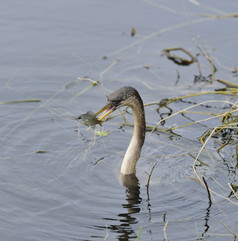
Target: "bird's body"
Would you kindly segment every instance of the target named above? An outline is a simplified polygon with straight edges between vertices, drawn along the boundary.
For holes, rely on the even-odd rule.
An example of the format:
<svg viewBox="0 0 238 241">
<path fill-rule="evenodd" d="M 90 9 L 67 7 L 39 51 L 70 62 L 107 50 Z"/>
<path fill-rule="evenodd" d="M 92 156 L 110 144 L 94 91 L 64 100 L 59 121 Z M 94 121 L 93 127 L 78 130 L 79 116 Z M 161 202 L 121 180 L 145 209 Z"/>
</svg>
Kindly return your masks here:
<svg viewBox="0 0 238 241">
<path fill-rule="evenodd" d="M 118 108 L 122 106 L 127 106 L 131 108 L 133 112 L 134 120 L 134 128 L 132 137 L 129 145 L 124 157 L 121 167 L 121 174 L 129 175 L 130 174 L 134 174 L 136 170 L 136 165 L 141 153 L 141 149 L 144 143 L 146 126 L 145 123 L 145 116 L 143 102 L 137 90 L 132 87 L 126 86 L 117 90 L 108 96 L 108 101 L 106 105 L 95 115 L 97 115 L 103 112 L 99 119 L 100 121 Z"/>
</svg>

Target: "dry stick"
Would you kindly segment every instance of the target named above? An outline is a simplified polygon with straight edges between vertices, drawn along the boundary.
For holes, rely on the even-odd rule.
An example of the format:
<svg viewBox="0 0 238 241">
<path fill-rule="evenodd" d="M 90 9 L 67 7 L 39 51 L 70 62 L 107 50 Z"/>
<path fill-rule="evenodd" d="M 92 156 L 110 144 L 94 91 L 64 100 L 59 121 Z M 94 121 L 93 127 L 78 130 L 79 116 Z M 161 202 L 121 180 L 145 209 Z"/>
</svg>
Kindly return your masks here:
<svg viewBox="0 0 238 241">
<path fill-rule="evenodd" d="M 194 105 L 186 108 L 171 115 L 162 119 L 163 120 L 160 120 L 152 130 L 150 134 L 151 134 L 155 131 L 162 121 L 164 121 L 172 117 L 181 113 L 190 109 L 198 106 L 201 105 L 208 103 L 214 102 L 218 103 L 216 102 L 223 102 L 229 104 L 233 104 L 233 103 L 228 101 L 214 100 L 208 100 L 210 101 L 205 101 Z"/>
<path fill-rule="evenodd" d="M 217 128 L 214 128 L 212 132 L 211 132 L 209 136 L 202 146 L 198 153 L 196 158 L 193 163 L 193 170 L 198 180 L 197 181 L 205 187 L 205 185 L 202 181 L 197 172 L 195 167 L 196 163 L 198 160 L 199 156 L 200 156 L 202 151 L 205 147 L 207 143 L 213 135 Z M 209 188 L 210 193 L 212 193 L 234 204 L 238 205 L 238 203 L 233 201 L 230 199 L 225 197 L 210 189 Z"/>
<path fill-rule="evenodd" d="M 99 162 L 105 158 L 103 157 L 99 159 L 92 165 L 94 166 L 98 164 L 98 162 Z"/>
<path fill-rule="evenodd" d="M 178 59 L 187 63 L 190 64 L 194 62 L 198 62 L 197 58 L 193 56 L 190 52 L 183 48 L 179 47 L 175 47 L 175 48 L 164 49 L 163 52 L 163 53 L 169 57 L 172 57 L 174 59 Z M 192 60 L 188 60 L 184 58 L 171 54 L 170 51 L 177 51 L 179 50 L 183 52 L 188 55 L 191 59 Z"/>
<path fill-rule="evenodd" d="M 108 228 L 107 224 L 106 226 L 106 231 L 107 231 L 105 236 L 103 240 L 104 241 L 106 241 L 109 235 Z"/>
<path fill-rule="evenodd" d="M 209 177 L 221 188 L 226 191 L 228 190 L 220 183 L 212 176 Z"/>
<path fill-rule="evenodd" d="M 98 82 L 97 81 L 93 81 L 90 79 L 85 79 L 93 82 L 87 87 L 80 92 L 78 94 L 71 98 L 71 100 L 72 100 L 78 97 L 87 91 L 92 87 L 98 84 Z M 79 78 L 77 78 L 80 80 L 83 80 Z"/>
<path fill-rule="evenodd" d="M 230 183 L 228 183 L 228 185 L 237 199 L 238 199 L 238 197 L 236 193 L 232 187 Z"/>
<path fill-rule="evenodd" d="M 222 145 L 222 146 L 218 148 L 217 152 L 219 153 L 221 149 L 222 149 L 227 145 L 229 144 L 232 137 L 232 135 L 231 135 L 226 143 Z"/>
<path fill-rule="evenodd" d="M 199 14 L 199 16 L 201 16 L 215 19 L 218 18 L 233 18 L 238 17 L 238 13 L 235 13 L 231 14 L 226 14 L 220 15 L 206 14 Z"/>
<path fill-rule="evenodd" d="M 225 227 L 231 232 L 234 237 L 234 240 L 238 237 L 229 227 L 222 222 L 221 222 L 224 226 Z"/>
<path fill-rule="evenodd" d="M 237 122 L 236 124 L 235 122 L 233 127 L 232 123 L 230 127 L 229 125 L 231 124 L 226 124 L 222 125 L 216 127 L 217 129 L 215 133 L 214 132 L 214 136 L 218 134 L 224 129 L 236 129 L 238 128 L 237 126 Z M 210 131 L 211 130 L 207 130 L 200 138 L 201 139 L 199 139 L 202 144 L 204 144 L 204 138 L 205 140 L 208 135 L 209 135 Z M 218 155 L 220 150 L 220 149 L 224 148 L 224 146 L 228 145 L 232 136 L 230 136 L 230 137 L 227 143 L 226 143 L 219 148 L 218 148 L 217 152 L 218 150 Z"/>
<path fill-rule="evenodd" d="M 225 199 L 232 203 L 237 205 L 237 203 L 219 194 L 214 191 L 210 190 L 201 180 L 201 179 L 197 173 L 196 168 L 195 170 L 195 165 L 198 160 L 199 157 L 202 151 L 205 147 L 210 138 L 212 137 L 214 133 L 217 129 L 221 128 L 221 126 L 214 128 L 207 139 L 203 144 L 203 145 L 194 161 L 193 165 L 193 169 L 196 176 L 199 182 L 211 192 L 216 195 Z M 159 122 L 157 123 L 156 128 L 155 126 L 151 132 L 152 133 L 157 128 L 161 121 L 165 120 L 182 112 L 189 109 L 202 104 L 210 102 L 214 102 L 216 101 L 212 100 L 210 101 L 206 101 L 195 105 L 191 107 L 185 109 L 179 112 L 177 112 L 170 116 L 165 118 Z M 216 102 L 221 102 L 232 104 L 234 108 L 234 103 L 233 103 L 226 101 L 221 101 L 217 100 Z M 236 109 L 235 111 L 232 112 L 236 112 Z M 223 113 L 222 115 L 224 115 Z"/>
<path fill-rule="evenodd" d="M 89 87 L 93 86 L 98 85 L 103 94 L 106 96 L 105 90 L 103 89 L 105 89 L 99 81 L 93 80 L 89 78 L 85 77 L 87 78 L 82 77 L 84 78 L 78 77 L 78 80 L 82 81 L 83 80 L 87 80 L 91 82 L 91 86 Z M 83 93 L 81 92 L 78 96 Z"/>
<path fill-rule="evenodd" d="M 165 224 L 163 229 L 165 241 L 169 241 L 168 240 L 166 232 L 168 224 L 168 220 Z"/>
<path fill-rule="evenodd" d="M 202 161 L 198 159 L 196 160 L 202 164 L 202 165 L 209 166 L 209 165 Z M 194 157 L 191 153 L 187 153 L 190 154 L 188 155 L 195 159 L 197 157 Z"/>
<path fill-rule="evenodd" d="M 203 92 L 199 92 L 197 93 L 184 96 L 176 97 L 169 100 L 166 104 L 167 105 L 172 103 L 178 100 L 184 99 L 185 98 L 193 97 L 203 95 L 213 94 L 217 95 L 216 94 L 224 95 L 228 96 L 226 95 L 232 95 L 237 96 L 237 92 L 238 92 L 237 90 L 232 90 L 230 91 L 213 91 Z"/>
<path fill-rule="evenodd" d="M 203 115 L 216 116 L 220 114 L 215 114 L 211 112 L 207 112 L 195 111 L 185 111 L 181 114 L 198 114 Z"/>
<path fill-rule="evenodd" d="M 216 81 L 225 85 L 227 86 L 225 87 L 232 88 L 238 88 L 238 85 L 235 84 L 221 79 L 216 79 Z"/>
<path fill-rule="evenodd" d="M 147 89 L 152 90 L 155 88 L 153 87 L 145 81 L 143 81 L 143 80 L 139 78 L 135 78 L 135 82 L 136 81 L 143 84 Z M 155 73 L 155 70 L 154 72 L 151 68 L 149 71 L 159 80 L 159 76 Z"/>
<path fill-rule="evenodd" d="M 29 99 L 25 100 L 21 100 L 9 101 L 0 102 L 0 104 L 10 104 L 19 103 L 34 102 L 40 102 L 40 99 L 32 99 L 28 100 Z"/>
<path fill-rule="evenodd" d="M 200 50 L 200 51 L 203 57 L 207 59 L 211 66 L 211 70 L 212 76 L 211 82 L 213 85 L 214 81 L 214 77 L 216 69 L 215 65 L 214 65 L 213 61 L 208 52 L 206 49 L 205 45 L 204 44 L 201 40 L 200 38 L 200 41 L 202 45 L 206 52 L 205 54 L 199 46 L 196 47 Z"/>
<path fill-rule="evenodd" d="M 120 60 L 118 57 L 116 60 L 103 71 L 100 73 L 100 80 L 103 81 L 103 75 L 114 67 Z"/>
<path fill-rule="evenodd" d="M 224 112 L 226 113 L 214 114 L 213 114 L 214 115 L 205 119 L 198 120 L 187 124 L 175 127 L 168 128 L 170 129 L 168 130 L 173 130 L 178 129 L 184 127 L 185 127 L 198 123 L 204 122 L 218 117 L 222 117 L 226 116 L 228 112 Z M 219 128 L 229 128 L 229 127 L 228 126 L 229 124 L 233 125 L 232 120 L 231 123 L 227 123 L 223 125 L 220 125 Z M 233 114 L 233 113 L 237 112 L 236 108 L 235 110 L 229 112 L 229 114 Z M 185 110 L 183 110 L 178 113 L 182 113 L 180 114 L 185 113 L 188 111 Z M 214 134 L 218 134 L 221 130 L 222 129 L 218 129 L 217 133 Z M 204 115 L 205 113 L 197 112 L 199 113 L 197 114 L 202 114 Z M 230 128 L 235 128 L 237 127 L 231 126 Z M 226 145 L 229 143 L 225 144 L 224 144 L 222 148 Z M 165 119 L 161 120 L 162 121 L 167 118 L 163 118 Z M 193 113 L 197 113 L 195 112 L 190 112 Z M 176 111 L 175 115 L 177 113 Z M 206 113 L 206 114 L 210 114 L 208 113 Z M 188 113 L 190 113 L 189 111 Z M 211 114 L 213 113 L 210 113 Z"/>
<path fill-rule="evenodd" d="M 189 126 L 194 124 L 203 122 L 214 119 L 218 117 L 220 117 L 224 115 L 224 113 L 220 113 L 222 114 L 218 114 L 214 116 L 209 117 L 205 119 L 203 119 L 196 121 L 183 125 L 177 127 L 173 127 L 169 128 L 169 130 L 173 130 Z"/>
<path fill-rule="evenodd" d="M 227 92 L 229 91 L 223 91 L 207 92 L 202 92 L 188 95 L 184 96 L 176 97 L 171 99 L 167 99 L 167 103 L 166 101 L 164 105 L 166 105 L 166 106 L 178 100 L 179 100 L 183 99 L 197 96 L 201 95 L 212 94 L 216 94 L 229 95 L 233 95 L 237 96 L 237 93 L 238 91 L 230 90 L 232 91 Z M 161 105 L 161 101 L 159 102 L 152 102 L 145 104 L 144 103 L 144 107 L 146 107 L 152 105 Z M 198 104 L 191 106 L 194 107 L 201 104 L 202 106 L 202 103 L 198 103 Z M 217 101 L 216 102 L 219 100 L 212 100 L 208 102 L 214 101 L 213 102 Z M 234 105 L 234 103 L 230 102 L 227 104 L 231 104 Z M 228 93 L 231 92 L 233 93 Z M 226 103 L 228 102 L 224 102 Z M 185 108 L 184 110 L 186 110 Z"/>
<path fill-rule="evenodd" d="M 86 81 L 84 80 L 89 81 L 93 84 L 94 83 L 98 83 L 98 82 L 87 77 L 78 77 L 77 80 L 82 81 Z M 69 84 L 70 84 L 70 83 L 69 82 Z M 66 86 L 67 86 L 67 85 L 66 84 Z"/>
<path fill-rule="evenodd" d="M 148 201 L 149 199 L 149 185 L 151 177 L 152 174 L 154 169 L 158 163 L 158 162 L 154 164 L 149 175 L 148 180 L 146 185 L 147 189 Z"/>
<path fill-rule="evenodd" d="M 201 179 L 197 173 L 195 166 L 197 161 L 198 161 L 198 159 L 201 154 L 201 153 L 205 147 L 207 143 L 212 136 L 216 129 L 215 127 L 212 132 L 211 132 L 209 136 L 205 141 L 199 151 L 193 163 L 193 170 L 197 178 L 202 185 L 205 186 L 205 185 L 201 180 Z"/>
</svg>

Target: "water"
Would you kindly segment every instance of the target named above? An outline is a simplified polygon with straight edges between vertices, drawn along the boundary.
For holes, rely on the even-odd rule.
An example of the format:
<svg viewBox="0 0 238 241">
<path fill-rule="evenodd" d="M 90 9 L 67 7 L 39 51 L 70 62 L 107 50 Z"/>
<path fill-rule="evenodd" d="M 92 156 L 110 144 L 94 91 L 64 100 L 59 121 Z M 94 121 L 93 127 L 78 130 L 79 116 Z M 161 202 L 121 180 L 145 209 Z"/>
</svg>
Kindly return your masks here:
<svg viewBox="0 0 238 241">
<path fill-rule="evenodd" d="M 39 99 L 41 102 L 32 102 L 5 104 L 0 105 L 1 126 L 0 189 L 0 236 L 2 240 L 136 240 L 138 232 L 141 226 L 141 240 L 165 240 L 164 228 L 167 222 L 166 234 L 169 240 L 233 240 L 233 235 L 226 227 L 230 228 L 234 233 L 238 234 L 237 201 L 233 196 L 227 201 L 230 191 L 226 183 L 231 182 L 237 185 L 236 164 L 234 146 L 228 146 L 219 157 L 216 151 L 219 146 L 215 140 L 209 143 L 209 153 L 203 152 L 200 159 L 208 165 L 197 166 L 197 171 L 200 177 L 204 175 L 209 187 L 220 195 L 213 194 L 213 204 L 209 205 L 207 190 L 194 180 L 195 176 L 192 167 L 194 159 L 190 154 L 196 156 L 201 146 L 198 139 L 208 127 L 219 125 L 220 119 L 213 119 L 203 124 L 199 124 L 176 130 L 180 137 L 171 137 L 164 133 L 147 134 L 145 143 L 134 180 L 135 186 L 123 186 L 120 176 L 120 164 L 132 133 L 132 127 L 121 127 L 123 119 L 119 116 L 103 124 L 104 131 L 111 132 L 105 137 L 94 136 L 94 132 L 76 121 L 74 117 L 89 111 L 97 112 L 107 100 L 104 95 L 124 85 L 131 85 L 137 88 L 145 103 L 160 102 L 162 98 L 176 97 L 200 91 L 210 91 L 224 86 L 217 83 L 210 85 L 206 83 L 193 84 L 194 76 L 198 74 L 197 66 L 180 67 L 160 55 L 162 49 L 177 46 L 181 46 L 195 54 L 199 52 L 196 45 L 208 50 L 219 70 L 216 74 L 216 78 L 226 79 L 235 83 L 237 76 L 231 73 L 231 67 L 236 64 L 237 54 L 237 34 L 234 27 L 237 20 L 233 18 L 212 19 L 198 15 L 203 13 L 216 14 L 232 13 L 237 7 L 237 2 L 227 4 L 211 0 L 208 4 L 178 1 L 163 2 L 141 1 L 64 1 L 36 2 L 24 0 L 20 2 L 14 1 L 2 3 L 0 17 L 1 43 L 1 75 L 0 102 L 31 99 Z M 154 126 L 160 119 L 160 113 L 165 117 L 169 110 L 162 108 L 158 113 L 154 104 L 146 108 L 147 125 Z M 186 124 L 190 121 L 181 114 L 167 120 L 162 128 Z M 219 96 L 203 96 L 189 101 L 199 102 L 213 99 L 224 100 L 230 98 Z M 222 109 L 216 109 L 217 103 L 209 103 L 209 107 L 197 107 L 199 111 L 213 111 L 219 113 Z M 210 73 L 210 65 L 199 56 L 204 77 Z M 171 105 L 174 113 L 192 104 L 179 102 Z M 100 81 L 101 85 L 90 87 L 91 81 L 76 79 L 85 76 Z M 149 189 L 146 188 L 148 174 L 157 162 L 152 174 Z M 131 27 L 135 27 L 137 32 L 134 38 L 130 36 Z M 127 121 L 132 122 L 132 115 L 126 114 Z M 181 78 L 175 86 L 178 74 L 176 68 L 179 72 Z M 203 118 L 192 113 L 190 118 Z"/>
</svg>

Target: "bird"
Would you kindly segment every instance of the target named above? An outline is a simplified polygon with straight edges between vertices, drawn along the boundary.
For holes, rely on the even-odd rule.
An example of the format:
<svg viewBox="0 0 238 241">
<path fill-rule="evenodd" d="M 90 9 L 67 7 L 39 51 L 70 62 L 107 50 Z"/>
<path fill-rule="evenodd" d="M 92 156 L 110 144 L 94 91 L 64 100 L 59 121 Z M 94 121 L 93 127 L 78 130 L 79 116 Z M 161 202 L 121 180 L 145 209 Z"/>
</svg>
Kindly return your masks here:
<svg viewBox="0 0 238 241">
<path fill-rule="evenodd" d="M 125 86 L 110 94 L 107 98 L 108 100 L 105 106 L 99 110 L 96 114 L 97 117 L 100 113 L 101 114 L 98 118 L 99 121 L 101 121 L 114 111 L 123 106 L 127 106 L 131 108 L 133 113 L 134 121 L 134 125 L 133 134 L 129 145 L 124 156 L 122 163 L 120 172 L 124 175 L 130 175 L 136 173 L 136 166 L 141 154 L 141 150 L 143 146 L 145 138 L 146 129 L 145 114 L 144 108 L 143 101 L 140 95 L 136 89 L 130 86 Z"/>
</svg>

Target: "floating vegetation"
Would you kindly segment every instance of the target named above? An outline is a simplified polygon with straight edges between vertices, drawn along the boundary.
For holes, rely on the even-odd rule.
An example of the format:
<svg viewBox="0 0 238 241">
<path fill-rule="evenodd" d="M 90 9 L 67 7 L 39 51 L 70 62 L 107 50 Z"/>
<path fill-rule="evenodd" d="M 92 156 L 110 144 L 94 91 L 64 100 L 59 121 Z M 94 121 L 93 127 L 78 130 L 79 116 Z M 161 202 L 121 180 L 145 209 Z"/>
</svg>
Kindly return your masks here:
<svg viewBox="0 0 238 241">
<path fill-rule="evenodd" d="M 101 137 L 105 137 L 112 132 L 108 131 L 110 132 L 102 131 L 95 131 L 95 134 Z"/>
<path fill-rule="evenodd" d="M 168 59 L 172 60 L 172 61 L 178 65 L 187 66 L 194 63 L 197 63 L 199 73 L 200 74 L 196 75 L 195 74 L 194 83 L 199 82 L 209 82 L 213 83 L 214 81 L 214 75 L 217 70 L 215 66 L 211 57 L 207 51 L 203 51 L 199 46 L 196 47 L 199 49 L 199 53 L 195 55 L 197 56 L 196 57 L 193 55 L 188 51 L 183 48 L 179 47 L 165 49 L 162 51 L 162 55 L 166 55 Z M 211 68 L 211 75 L 210 73 L 207 77 L 203 76 L 198 58 L 200 55 L 204 57 L 210 64 Z M 190 59 L 189 59 L 172 54 L 173 51 L 180 51 L 186 55 L 190 57 Z"/>
<path fill-rule="evenodd" d="M 138 241 L 140 241 L 140 236 L 142 228 L 142 226 L 140 226 L 138 231 L 137 240 Z"/>
<path fill-rule="evenodd" d="M 162 54 L 167 56 L 167 58 L 171 60 L 175 63 L 179 65 L 183 65 L 186 66 L 191 64 L 195 62 L 198 62 L 197 58 L 193 56 L 190 52 L 184 49 L 185 48 L 175 47 L 177 48 L 172 48 L 164 49 L 162 52 Z M 171 53 L 173 51 L 180 51 L 184 53 L 190 57 L 192 59 L 187 59 Z"/>
<path fill-rule="evenodd" d="M 232 200 L 232 198 L 238 199 L 237 191 L 238 192 L 236 175 L 238 167 L 238 85 L 228 81 L 217 79 L 215 80 L 218 82 L 225 85 L 225 88 L 218 90 L 203 92 L 199 92 L 184 96 L 164 99 L 158 102 L 154 102 L 145 104 L 145 108 L 152 105 L 157 105 L 156 111 L 160 114 L 161 119 L 151 130 L 151 134 L 155 131 L 160 131 L 159 126 L 164 124 L 170 118 L 176 117 L 178 115 L 184 116 L 184 114 L 193 114 L 193 116 L 202 116 L 202 118 L 194 120 L 187 118 L 191 122 L 178 126 L 173 126 L 163 130 L 169 134 L 172 131 L 184 128 L 196 124 L 200 124 L 215 120 L 217 124 L 211 127 L 204 125 L 203 126 L 206 130 L 199 138 L 202 146 L 196 155 L 188 154 L 194 159 L 193 168 L 196 178 L 191 177 L 191 179 L 198 181 L 208 192 L 209 205 L 212 203 L 212 198 L 216 195 L 234 204 L 238 205 L 237 201 Z M 198 168 L 205 169 L 203 168 L 211 169 L 212 166 L 208 162 L 210 159 L 203 160 L 201 153 L 205 150 L 209 150 L 208 146 L 210 142 L 215 144 L 216 149 L 215 151 L 222 159 L 230 174 L 233 173 L 234 177 L 233 181 L 227 184 L 229 187 L 220 183 L 212 176 L 212 180 L 215 182 L 209 187 L 203 175 L 199 175 Z M 179 101 L 183 101 L 192 97 L 194 102 L 186 101 L 185 103 L 191 104 L 190 106 L 173 113 L 173 109 L 172 104 L 175 104 Z M 224 96 L 225 100 L 217 99 L 212 99 L 196 103 L 193 98 L 200 96 L 201 95 L 207 95 L 211 96 L 220 95 Z M 218 185 L 226 190 L 227 195 L 221 194 L 216 190 L 214 190 L 214 184 Z M 159 110 L 163 108 L 170 109 L 169 113 L 166 112 L 166 117 L 162 118 L 163 116 Z M 203 107 L 204 111 L 193 111 L 191 110 L 198 107 Z M 209 108 L 209 112 L 205 110 Z M 227 153 L 231 153 L 227 157 Z M 150 179 L 151 175 L 150 175 L 148 180 Z M 204 117 L 204 115 L 209 117 Z"/>
</svg>

